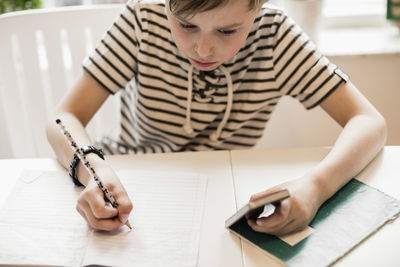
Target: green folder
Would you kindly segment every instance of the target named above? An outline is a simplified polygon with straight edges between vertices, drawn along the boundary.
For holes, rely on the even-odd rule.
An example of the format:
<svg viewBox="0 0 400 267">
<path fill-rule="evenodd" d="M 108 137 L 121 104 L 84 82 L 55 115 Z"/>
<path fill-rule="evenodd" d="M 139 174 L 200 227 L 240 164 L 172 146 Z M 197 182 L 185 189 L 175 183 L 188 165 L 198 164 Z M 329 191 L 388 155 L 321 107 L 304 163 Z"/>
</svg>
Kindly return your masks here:
<svg viewBox="0 0 400 267">
<path fill-rule="evenodd" d="M 291 246 L 275 236 L 253 231 L 248 225 L 246 220 L 243 218 L 231 226 L 229 230 L 255 245 L 290 266 L 303 266 L 308 267 L 327 266 L 334 263 L 359 243 L 385 224 L 388 221 L 399 215 L 400 211 L 400 201 L 389 196 L 378 190 L 355 179 L 353 179 L 322 205 L 310 225 L 315 231 L 310 235 L 295 245 Z"/>
</svg>

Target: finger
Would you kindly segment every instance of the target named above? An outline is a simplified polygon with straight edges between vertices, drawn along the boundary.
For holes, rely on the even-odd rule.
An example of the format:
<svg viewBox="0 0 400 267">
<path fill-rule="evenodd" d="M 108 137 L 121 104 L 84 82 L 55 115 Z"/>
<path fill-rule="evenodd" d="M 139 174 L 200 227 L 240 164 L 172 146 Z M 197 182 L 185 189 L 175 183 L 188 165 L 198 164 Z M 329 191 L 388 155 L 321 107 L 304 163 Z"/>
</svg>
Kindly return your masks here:
<svg viewBox="0 0 400 267">
<path fill-rule="evenodd" d="M 270 229 L 275 229 L 287 224 L 290 219 L 289 217 L 290 215 L 291 206 L 289 202 L 287 201 L 283 201 L 280 205 L 276 205 L 276 207 L 274 213 L 267 217 L 265 217 L 259 218 L 255 221 L 257 225 Z"/>
<path fill-rule="evenodd" d="M 296 218 L 286 225 L 280 229 L 279 230 L 277 233 L 277 235 L 284 235 L 296 232 L 303 230 L 309 225 L 309 221 L 307 220 L 302 219 L 301 217 L 297 216 Z"/>
<path fill-rule="evenodd" d="M 98 230 L 110 231 L 118 229 L 122 226 L 122 224 L 118 218 L 106 219 L 99 219 L 94 216 L 88 204 L 86 202 L 86 205 L 77 205 L 77 209 L 78 211 L 85 219 L 92 228 Z"/>
<path fill-rule="evenodd" d="M 87 187 L 85 189 L 79 197 L 78 200 L 79 205 L 84 206 L 88 203 L 91 210 L 95 217 L 100 219 L 111 218 L 117 216 L 118 211 L 107 203 L 106 202 L 104 198 L 104 195 L 100 188 L 96 185 L 95 186 Z"/>
<path fill-rule="evenodd" d="M 85 212 L 83 212 L 83 211 L 78 204 L 76 207 L 76 209 L 80 215 L 84 218 L 85 221 L 89 224 L 88 218 L 86 216 Z"/>
<path fill-rule="evenodd" d="M 88 203 L 93 214 L 97 219 L 107 219 L 116 217 L 118 214 L 118 210 L 115 208 L 111 206 L 111 204 L 105 201 L 103 193 L 100 191 L 99 193 L 92 195 L 87 199 L 87 203 Z"/>
<path fill-rule="evenodd" d="M 133 205 L 127 193 L 121 183 L 117 186 L 112 187 L 110 191 L 112 192 L 113 196 L 118 204 L 117 210 L 118 214 L 118 218 L 124 223 L 127 221 L 130 214 L 133 208 Z"/>
<path fill-rule="evenodd" d="M 131 212 L 133 208 L 133 205 L 127 194 L 123 194 L 125 195 L 122 195 L 117 198 L 118 206 L 118 216 L 121 222 L 125 223 L 128 219 Z"/>
<path fill-rule="evenodd" d="M 261 232 L 274 235 L 279 235 L 282 231 L 282 227 L 283 229 L 287 226 L 286 225 L 291 223 L 293 221 L 283 221 L 282 224 L 279 224 L 271 227 L 267 227 L 260 223 L 254 220 L 248 220 L 248 223 L 251 228 L 255 231 L 257 232 Z"/>
<path fill-rule="evenodd" d="M 288 202 L 286 203 L 282 203 L 282 205 L 277 206 L 275 212 L 271 215 L 267 217 L 261 218 L 256 219 L 258 220 L 248 220 L 249 225 L 254 231 L 267 233 L 272 234 L 276 234 L 281 229 L 284 227 L 294 219 L 289 217 L 290 213 L 290 209 L 291 207 L 289 203 Z"/>
<path fill-rule="evenodd" d="M 278 229 L 275 233 L 275 235 L 280 236 L 282 236 L 294 233 L 304 229 L 305 227 L 305 226 L 298 224 L 300 223 L 296 220 L 293 220 L 285 226 L 280 229 Z"/>
</svg>

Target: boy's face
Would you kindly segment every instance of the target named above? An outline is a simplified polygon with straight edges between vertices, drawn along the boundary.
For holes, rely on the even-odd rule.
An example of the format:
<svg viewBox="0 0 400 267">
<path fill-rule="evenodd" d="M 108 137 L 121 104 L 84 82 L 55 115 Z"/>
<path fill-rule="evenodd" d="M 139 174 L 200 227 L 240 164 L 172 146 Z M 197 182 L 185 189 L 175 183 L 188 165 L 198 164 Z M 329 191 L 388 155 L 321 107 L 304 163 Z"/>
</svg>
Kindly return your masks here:
<svg viewBox="0 0 400 267">
<path fill-rule="evenodd" d="M 166 1 L 168 19 L 172 36 L 178 48 L 198 70 L 210 71 L 232 58 L 239 50 L 243 45 L 249 32 L 258 10 L 249 10 L 248 1 L 242 0 L 232 0 L 225 6 L 191 16 L 187 18 L 176 17 L 169 9 L 169 0 Z"/>
</svg>

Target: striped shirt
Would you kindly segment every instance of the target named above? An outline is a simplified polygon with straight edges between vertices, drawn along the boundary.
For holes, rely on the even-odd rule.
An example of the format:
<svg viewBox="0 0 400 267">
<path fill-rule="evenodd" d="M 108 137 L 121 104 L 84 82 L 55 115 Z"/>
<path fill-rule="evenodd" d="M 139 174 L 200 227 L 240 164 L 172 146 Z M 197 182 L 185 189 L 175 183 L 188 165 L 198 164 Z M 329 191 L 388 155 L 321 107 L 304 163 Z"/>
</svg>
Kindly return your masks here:
<svg viewBox="0 0 400 267">
<path fill-rule="evenodd" d="M 317 106 L 347 79 L 347 76 L 318 51 L 315 46 L 296 24 L 280 10 L 265 6 L 256 17 L 244 45 L 235 56 L 221 66 L 230 73 L 226 75 L 220 68 L 207 72 L 197 70 L 189 71 L 192 67 L 188 60 L 178 49 L 171 36 L 165 9 L 165 2 L 160 0 L 147 3 L 129 2 L 95 49 L 84 61 L 83 66 L 86 72 L 111 94 L 120 91 L 121 107 L 120 131 L 117 138 L 105 138 L 101 143 L 106 152 L 113 154 L 211 150 L 248 148 L 254 146 L 261 137 L 268 121 L 279 100 L 286 95 L 296 98 L 308 109 Z M 228 78 L 233 86 L 233 97 L 227 120 L 222 129 L 218 140 L 212 140 L 211 136 L 217 129 L 223 119 L 228 103 Z M 189 107 L 190 121 L 194 133 L 188 133 L 183 129 Z M 191 78 L 194 92 L 188 96 L 188 83 Z M 188 97 L 192 100 L 188 108 Z"/>
</svg>

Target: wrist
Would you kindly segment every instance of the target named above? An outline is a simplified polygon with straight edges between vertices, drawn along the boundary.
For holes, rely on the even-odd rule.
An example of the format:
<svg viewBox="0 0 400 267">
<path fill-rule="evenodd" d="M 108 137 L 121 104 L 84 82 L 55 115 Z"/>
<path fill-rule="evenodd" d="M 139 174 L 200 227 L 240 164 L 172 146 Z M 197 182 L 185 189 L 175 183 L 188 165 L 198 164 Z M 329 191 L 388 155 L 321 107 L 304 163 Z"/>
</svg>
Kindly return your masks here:
<svg viewBox="0 0 400 267">
<path fill-rule="evenodd" d="M 316 201 L 320 207 L 326 200 L 330 198 L 331 195 L 329 185 L 324 177 L 317 175 L 313 174 L 315 175 L 311 175 L 309 181 L 310 181 L 310 185 L 312 189 L 313 194 L 315 195 Z"/>
<path fill-rule="evenodd" d="M 90 173 L 81 161 L 81 157 L 76 153 L 75 153 L 70 165 L 69 174 L 73 181 L 76 186 L 86 186 L 90 177 Z M 101 149 L 97 149 L 92 146 L 85 146 L 80 149 L 84 156 L 85 160 L 89 162 L 91 168 L 95 169 L 100 165 L 104 164 L 104 157 L 103 153 Z"/>
<path fill-rule="evenodd" d="M 102 170 L 108 169 L 111 168 L 106 161 L 100 158 L 95 154 L 91 153 L 91 154 L 86 155 L 86 158 L 89 162 L 92 168 L 95 170 L 96 174 L 100 176 L 100 173 L 104 172 Z M 80 182 L 86 187 L 91 180 L 93 180 L 90 173 L 83 164 L 84 163 L 80 162 L 79 163 L 76 169 L 77 169 L 77 177 Z"/>
</svg>

